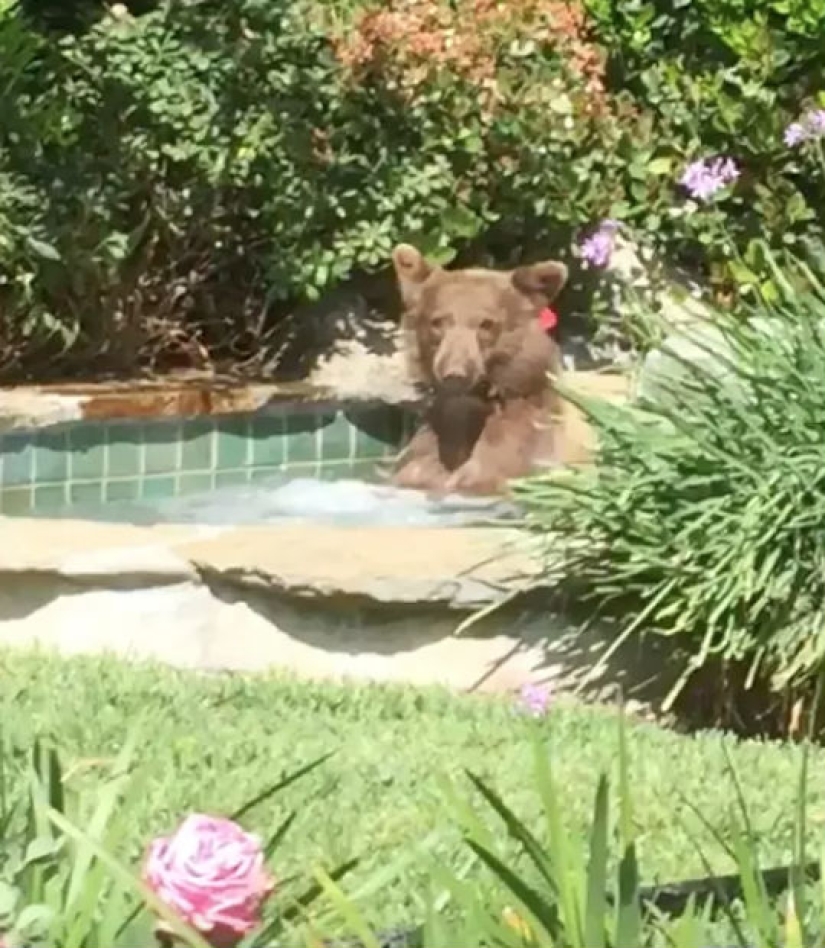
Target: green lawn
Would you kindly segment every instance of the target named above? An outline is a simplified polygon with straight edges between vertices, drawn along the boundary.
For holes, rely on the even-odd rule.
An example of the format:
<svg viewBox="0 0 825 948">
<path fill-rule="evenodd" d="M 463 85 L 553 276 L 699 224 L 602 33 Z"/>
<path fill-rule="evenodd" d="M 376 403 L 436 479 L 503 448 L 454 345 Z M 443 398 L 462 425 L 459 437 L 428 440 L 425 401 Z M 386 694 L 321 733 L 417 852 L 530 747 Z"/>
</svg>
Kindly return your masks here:
<svg viewBox="0 0 825 948">
<path fill-rule="evenodd" d="M 90 786 L 103 779 L 106 761 L 121 745 L 131 724 L 142 720 L 148 725 L 140 749 L 143 782 L 131 825 L 130 858 L 136 858 L 150 835 L 166 831 L 189 809 L 228 813 L 287 772 L 326 752 L 337 752 L 323 767 L 251 814 L 246 824 L 266 835 L 293 805 L 300 813 L 278 856 L 275 870 L 283 877 L 320 862 L 327 867 L 359 854 L 365 861 L 344 887 L 353 890 L 359 879 L 405 854 L 413 857 L 383 897 L 374 901 L 367 914 L 379 925 L 398 923 L 419 912 L 415 894 L 423 892 L 432 859 L 458 866 L 468 854 L 446 820 L 437 777 L 450 774 L 461 780 L 465 767 L 479 772 L 524 816 L 539 809 L 532 792 L 529 722 L 514 711 L 510 700 L 454 696 L 439 690 L 320 685 L 281 680 L 183 674 L 160 668 L 96 660 L 67 660 L 0 652 L 1 722 L 7 738 L 24 746 L 37 734 L 51 734 L 61 743 L 71 787 Z M 720 844 L 680 800 L 686 797 L 722 829 L 734 797 L 725 770 L 725 747 L 735 761 L 767 860 L 778 862 L 788 858 L 801 751 L 797 747 L 738 741 L 712 734 L 687 738 L 641 722 L 629 728 L 635 807 L 639 828 L 643 880 L 650 881 L 705 874 L 697 843 L 715 870 L 732 870 Z M 611 712 L 560 703 L 542 723 L 560 786 L 567 790 L 566 813 L 572 824 L 585 828 L 599 770 L 615 768 L 617 723 Z M 811 832 L 819 831 L 825 787 L 811 780 L 810 815 Z M 810 772 L 822 773 L 823 753 L 815 753 Z"/>
</svg>

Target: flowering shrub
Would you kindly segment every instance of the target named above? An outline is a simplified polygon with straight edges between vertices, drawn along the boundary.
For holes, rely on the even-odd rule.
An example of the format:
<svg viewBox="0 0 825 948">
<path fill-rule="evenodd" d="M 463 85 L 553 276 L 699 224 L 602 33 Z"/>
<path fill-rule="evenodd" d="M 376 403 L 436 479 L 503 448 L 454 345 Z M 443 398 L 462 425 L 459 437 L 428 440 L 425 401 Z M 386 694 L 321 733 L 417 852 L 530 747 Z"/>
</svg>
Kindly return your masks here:
<svg viewBox="0 0 825 948">
<path fill-rule="evenodd" d="M 305 0 L 233 0 L 224 4 L 175 4 L 166 0 L 155 10 L 111 4 L 97 25 L 43 41 L 9 5 L 0 17 L 0 82 L 8 104 L 0 121 L 0 381 L 51 374 L 233 367 L 268 374 L 277 363 L 280 321 L 301 301 L 349 278 L 385 269 L 393 244 L 412 240 L 434 259 L 509 264 L 528 255 L 553 255 L 605 219 L 625 220 L 661 258 L 685 265 L 714 288 L 718 299 L 734 298 L 740 284 L 760 285 L 770 278 L 759 245 L 796 247 L 822 236 L 823 185 L 810 174 L 819 158 L 817 116 L 823 107 L 815 81 L 824 64 L 821 0 L 805 7 L 775 0 L 768 32 L 757 11 L 742 19 L 742 1 L 694 3 L 665 12 L 654 0 L 619 5 L 601 0 L 533 0 L 512 4 L 483 0 L 357 0 L 344 15 L 338 6 Z M 709 154 L 734 155 L 741 175 L 726 207 L 736 256 L 718 243 L 718 208 L 689 213 L 672 199 L 681 188 L 673 173 L 696 156 L 700 141 Z M 600 313 L 590 274 L 574 269 L 560 309 Z"/>
<path fill-rule="evenodd" d="M 580 254 L 583 260 L 592 267 L 605 267 L 609 263 L 614 247 L 616 234 L 619 228 L 619 222 L 614 220 L 606 220 L 601 223 L 596 231 L 582 242 L 580 249 Z"/>
<path fill-rule="evenodd" d="M 298 0 L 238 1 L 211 7 L 174 4 L 140 16 L 108 15 L 89 32 L 52 42 L 29 57 L 25 70 L 4 70 L 11 58 L 0 54 L 0 79 L 17 92 L 0 123 L 0 188 L 7 181 L 6 216 L 0 215 L 0 268 L 8 275 L 0 288 L 5 319 L 0 329 L 0 375 L 9 381 L 37 365 L 40 374 L 94 369 L 119 372 L 245 363 L 252 372 L 275 360 L 278 320 L 300 299 L 312 297 L 350 276 L 385 268 L 393 245 L 403 237 L 443 261 L 478 241 L 477 253 L 492 244 L 520 257 L 519 242 L 545 246 L 602 203 L 599 185 L 634 132 L 630 111 L 627 128 L 603 93 L 603 53 L 587 39 L 582 7 L 559 0 L 531 0 L 515 20 L 504 8 L 478 1 L 484 29 L 468 30 L 446 2 L 408 3 L 364 12 L 353 34 L 318 25 Z M 592 149 L 593 140 L 605 142 L 606 152 Z"/>
<path fill-rule="evenodd" d="M 444 0 L 398 0 L 358 9 L 352 23 L 347 24 L 336 39 L 336 54 L 344 66 L 361 79 L 369 72 L 390 80 L 411 100 L 428 80 L 450 76 L 474 83 L 488 111 L 517 96 L 535 96 L 540 90 L 504 86 L 499 73 L 504 48 L 520 48 L 527 56 L 557 53 L 583 93 L 582 110 L 585 114 L 605 108 L 604 53 L 589 38 L 585 12 L 579 0 L 527 0 L 514 7 L 499 0 L 475 0 L 459 6 Z"/>
<path fill-rule="evenodd" d="M 586 0 L 599 37 L 613 52 L 611 60 L 613 87 L 628 90 L 654 125 L 659 146 L 655 169 L 665 180 L 696 155 L 699 146 L 706 153 L 735 156 L 741 175 L 741 185 L 727 206 L 726 231 L 738 250 L 735 257 L 717 243 L 720 217 L 714 212 L 686 215 L 672 205 L 672 189 L 659 197 L 648 184 L 637 185 L 628 209 L 604 208 L 602 215 L 626 219 L 660 257 L 684 265 L 715 289 L 718 301 L 731 300 L 743 280 L 750 286 L 771 278 L 760 244 L 800 250 L 823 239 L 825 180 L 812 177 L 814 154 L 791 152 L 782 143 L 782 131 L 802 107 L 815 110 L 824 106 L 822 80 L 825 52 L 821 39 L 825 24 L 825 4 L 820 0 L 697 0 L 688 4 L 668 5 L 652 0 L 620 5 L 608 0 Z"/>
<path fill-rule="evenodd" d="M 825 135 L 825 109 L 814 109 L 804 114 L 799 121 L 791 123 L 787 128 L 784 135 L 784 143 L 790 147 L 794 147 L 804 142 L 821 140 Z"/>
</svg>

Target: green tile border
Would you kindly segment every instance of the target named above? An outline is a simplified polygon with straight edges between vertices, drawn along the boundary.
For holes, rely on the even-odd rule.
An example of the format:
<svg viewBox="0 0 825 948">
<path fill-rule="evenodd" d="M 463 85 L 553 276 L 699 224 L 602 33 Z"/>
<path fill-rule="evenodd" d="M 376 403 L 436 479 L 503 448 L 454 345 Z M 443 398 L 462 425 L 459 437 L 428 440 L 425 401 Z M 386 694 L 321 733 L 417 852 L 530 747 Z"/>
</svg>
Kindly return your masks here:
<svg viewBox="0 0 825 948">
<path fill-rule="evenodd" d="M 378 461 L 396 454 L 415 427 L 415 408 L 374 403 L 305 402 L 297 404 L 280 403 L 264 411 L 232 415 L 70 422 L 38 429 L 16 430 L 0 434 L 0 514 L 22 514 L 73 504 L 95 504 L 146 500 L 260 480 L 280 474 L 321 477 L 358 476 L 373 469 Z"/>
</svg>

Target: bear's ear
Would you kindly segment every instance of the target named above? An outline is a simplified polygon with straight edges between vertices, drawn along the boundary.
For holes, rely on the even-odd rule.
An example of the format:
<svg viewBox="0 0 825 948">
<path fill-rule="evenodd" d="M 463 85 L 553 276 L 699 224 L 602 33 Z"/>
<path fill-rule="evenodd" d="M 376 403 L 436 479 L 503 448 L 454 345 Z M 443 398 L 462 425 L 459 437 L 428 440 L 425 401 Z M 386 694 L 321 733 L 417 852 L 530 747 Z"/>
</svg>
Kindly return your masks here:
<svg viewBox="0 0 825 948">
<path fill-rule="evenodd" d="M 565 285 L 568 277 L 568 269 L 565 264 L 558 261 L 545 261 L 517 268 L 512 274 L 512 282 L 515 288 L 541 306 L 549 305 Z"/>
<path fill-rule="evenodd" d="M 407 305 L 413 303 L 417 297 L 421 286 L 435 269 L 416 248 L 408 244 L 400 244 L 392 251 L 392 259 L 402 298 Z"/>
</svg>

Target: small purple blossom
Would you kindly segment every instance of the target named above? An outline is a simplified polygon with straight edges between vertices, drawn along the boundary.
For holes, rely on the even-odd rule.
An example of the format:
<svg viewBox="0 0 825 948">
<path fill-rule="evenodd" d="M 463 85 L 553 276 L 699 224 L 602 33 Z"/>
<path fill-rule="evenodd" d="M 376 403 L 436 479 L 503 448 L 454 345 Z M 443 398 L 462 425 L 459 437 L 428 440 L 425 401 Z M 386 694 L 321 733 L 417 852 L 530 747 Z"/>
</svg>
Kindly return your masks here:
<svg viewBox="0 0 825 948">
<path fill-rule="evenodd" d="M 804 114 L 799 120 L 792 123 L 786 128 L 783 138 L 787 147 L 795 147 L 804 142 L 815 139 L 825 137 L 825 109 L 813 109 Z"/>
<path fill-rule="evenodd" d="M 551 700 L 551 691 L 550 686 L 533 683 L 526 683 L 521 688 L 519 694 L 519 706 L 522 711 L 534 717 L 540 717 L 546 714 L 550 706 Z"/>
<path fill-rule="evenodd" d="M 714 159 L 701 159 L 691 162 L 686 168 L 680 180 L 680 184 L 684 187 L 695 200 L 706 200 L 710 198 L 723 188 L 736 180 L 739 176 L 739 170 L 731 158 L 716 158 Z"/>
<path fill-rule="evenodd" d="M 609 264 L 615 245 L 615 235 L 620 225 L 618 221 L 607 219 L 602 222 L 594 233 L 583 241 L 580 247 L 581 256 L 589 265 L 600 268 L 605 267 Z"/>
<path fill-rule="evenodd" d="M 794 122 L 787 126 L 783 137 L 785 145 L 789 147 L 795 147 L 807 139 L 808 134 L 804 126 L 799 122 Z"/>
</svg>

